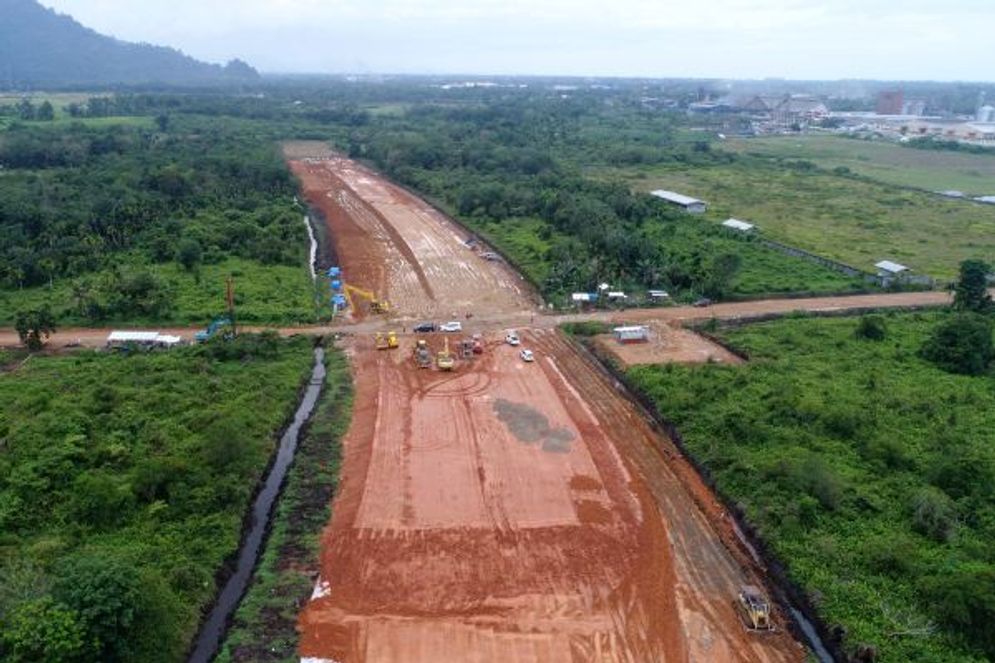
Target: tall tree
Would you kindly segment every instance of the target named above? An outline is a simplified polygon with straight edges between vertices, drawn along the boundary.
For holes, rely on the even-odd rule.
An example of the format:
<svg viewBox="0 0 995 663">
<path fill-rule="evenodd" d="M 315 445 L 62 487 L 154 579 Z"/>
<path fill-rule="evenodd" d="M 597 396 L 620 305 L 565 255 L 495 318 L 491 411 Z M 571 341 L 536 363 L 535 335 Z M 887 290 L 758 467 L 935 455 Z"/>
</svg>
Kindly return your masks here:
<svg viewBox="0 0 995 663">
<path fill-rule="evenodd" d="M 47 305 L 39 309 L 27 310 L 18 312 L 15 321 L 15 327 L 22 342 L 32 351 L 38 351 L 43 347 L 45 339 L 56 331 L 56 324 L 55 317 Z"/>
<path fill-rule="evenodd" d="M 955 292 L 954 307 L 959 310 L 976 312 L 981 313 L 986 311 L 991 307 L 992 299 L 987 289 L 988 285 L 988 276 L 991 272 L 991 266 L 980 260 L 964 260 L 960 266 L 960 273 Z"/>
</svg>

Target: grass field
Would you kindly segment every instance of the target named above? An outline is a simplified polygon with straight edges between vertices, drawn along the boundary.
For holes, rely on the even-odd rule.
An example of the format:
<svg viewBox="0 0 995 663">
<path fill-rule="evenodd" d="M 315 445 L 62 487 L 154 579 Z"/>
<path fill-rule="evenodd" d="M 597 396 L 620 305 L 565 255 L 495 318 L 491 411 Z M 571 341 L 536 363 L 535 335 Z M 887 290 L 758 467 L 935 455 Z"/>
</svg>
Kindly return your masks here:
<svg viewBox="0 0 995 663">
<path fill-rule="evenodd" d="M 199 280 L 173 262 L 147 266 L 148 270 L 163 282 L 172 302 L 170 309 L 154 318 L 131 314 L 124 321 L 113 318 L 94 320 L 80 316 L 74 301 L 72 282 L 68 279 L 56 280 L 52 289 L 43 286 L 18 290 L 0 290 L 0 325 L 11 325 L 17 311 L 49 305 L 56 314 L 60 325 L 104 326 L 110 323 L 199 325 L 206 324 L 225 310 L 225 283 L 229 275 L 234 276 L 238 321 L 243 324 L 303 324 L 317 321 L 319 313 L 316 309 L 314 287 L 304 266 L 296 267 L 263 264 L 250 260 L 231 258 L 220 263 L 201 266 Z M 138 260 L 125 258 L 125 271 L 146 268 Z M 100 273 L 86 276 L 84 280 L 99 280 Z"/>
<path fill-rule="evenodd" d="M 638 167 L 599 171 L 596 176 L 620 177 L 642 192 L 665 187 L 709 201 L 710 211 L 700 222 L 719 222 L 731 216 L 755 223 L 764 236 L 870 271 L 878 260 L 888 259 L 907 265 L 917 272 L 948 280 L 956 275 L 959 263 L 967 258 L 995 259 L 995 207 L 944 199 L 926 193 L 908 191 L 846 177 L 771 164 L 756 160 L 737 164 L 681 170 L 659 167 Z"/>
<path fill-rule="evenodd" d="M 871 643 L 883 662 L 982 661 L 995 653 L 990 627 L 995 615 L 995 556 L 990 545 L 995 535 L 995 437 L 990 414 L 995 405 L 992 375 L 974 378 L 947 374 L 916 355 L 943 313 L 887 315 L 887 339 L 876 342 L 855 338 L 858 319 L 790 319 L 719 332 L 726 341 L 749 352 L 752 361 L 742 366 L 653 366 L 632 368 L 628 375 L 680 429 L 690 452 L 712 472 L 722 493 L 745 508 L 748 517 L 828 623 L 846 627 L 848 644 Z"/>
<path fill-rule="evenodd" d="M 869 141 L 822 135 L 799 135 L 730 140 L 722 144 L 722 148 L 737 153 L 776 159 L 794 159 L 811 161 L 826 169 L 844 167 L 855 173 L 889 184 L 919 188 L 930 191 L 957 190 L 976 195 L 995 195 L 995 151 L 988 155 L 914 149 L 883 141 Z"/>
</svg>

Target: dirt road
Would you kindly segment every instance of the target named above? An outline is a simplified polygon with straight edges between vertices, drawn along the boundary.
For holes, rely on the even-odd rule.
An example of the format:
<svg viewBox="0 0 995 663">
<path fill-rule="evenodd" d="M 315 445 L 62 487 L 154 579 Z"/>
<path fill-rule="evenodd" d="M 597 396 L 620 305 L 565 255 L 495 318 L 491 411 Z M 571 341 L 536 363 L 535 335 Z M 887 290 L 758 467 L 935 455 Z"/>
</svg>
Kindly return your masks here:
<svg viewBox="0 0 995 663">
<path fill-rule="evenodd" d="M 748 558 L 738 553 L 723 517 L 693 472 L 683 470 L 674 450 L 554 329 L 527 330 L 522 338 L 540 354 L 537 363 L 522 362 L 516 349 L 502 343 L 499 329 L 509 326 L 551 326 L 563 320 L 535 315 L 533 298 L 519 278 L 500 263 L 484 260 L 465 246 L 454 224 L 427 205 L 346 158 L 316 155 L 290 161 L 312 205 L 322 210 L 349 281 L 385 294 L 397 314 L 406 318 L 447 318 L 453 312 L 472 311 L 468 325 L 489 343 L 483 357 L 459 362 L 455 373 L 416 368 L 411 356 L 413 339 L 403 336 L 400 350 L 376 352 L 367 333 L 357 333 L 342 342 L 352 356 L 357 388 L 352 426 L 344 443 L 343 479 L 322 544 L 320 581 L 299 622 L 302 657 L 320 661 L 798 661 L 804 649 L 784 631 L 762 639 L 746 634 L 732 604 L 740 584 L 760 582 Z M 386 323 L 370 320 L 347 328 L 356 333 Z"/>
<path fill-rule="evenodd" d="M 745 633 L 731 602 L 740 584 L 757 581 L 748 561 L 730 553 L 711 521 L 722 527 L 722 514 L 702 510 L 713 502 L 701 484 L 688 489 L 660 454 L 660 441 L 642 419 L 554 330 L 523 335 L 523 341 L 540 355 L 533 365 L 521 361 L 516 350 L 491 333 L 484 356 L 461 362 L 453 374 L 414 367 L 409 340 L 396 351 L 377 352 L 364 337 L 347 343 L 358 383 L 354 419 L 344 446 L 343 480 L 322 543 L 322 575 L 316 595 L 300 616 L 301 655 L 311 659 L 340 661 L 801 661 L 803 650 L 785 632 L 761 639 Z"/>
<path fill-rule="evenodd" d="M 643 323 L 656 321 L 675 324 L 715 318 L 721 320 L 742 319 L 798 311 L 816 312 L 857 311 L 868 309 L 909 308 L 949 305 L 953 299 L 947 292 L 914 292 L 904 293 L 794 299 L 761 300 L 718 304 L 702 308 L 687 306 L 578 313 L 551 315 L 523 311 L 507 313 L 480 313 L 464 324 L 468 330 L 484 330 L 498 328 L 533 328 L 550 329 L 565 323 L 591 320 L 624 323 Z M 297 334 L 328 335 L 339 333 L 368 333 L 398 328 L 399 320 L 369 318 L 358 325 L 346 321 L 330 326 L 308 326 L 275 328 L 281 335 L 290 336 Z M 48 345 L 54 349 L 75 345 L 93 348 L 104 346 L 111 328 L 63 328 L 49 338 Z M 0 328 L 0 347 L 17 347 L 20 342 L 14 329 Z M 160 331 L 190 340 L 199 328 L 155 328 Z M 260 331 L 260 327 L 243 327 L 247 331 Z"/>
<path fill-rule="evenodd" d="M 466 314 L 518 312 L 532 308 L 531 292 L 525 281 L 502 262 L 480 257 L 487 252 L 478 246 L 475 251 L 465 243 L 468 235 L 431 206 L 352 160 L 334 156 L 290 160 L 290 167 L 301 181 L 305 199 L 324 216 L 330 236 L 335 237 L 336 251 L 346 282 L 371 290 L 390 304 L 393 315 L 402 320 L 457 317 L 463 319 Z"/>
</svg>

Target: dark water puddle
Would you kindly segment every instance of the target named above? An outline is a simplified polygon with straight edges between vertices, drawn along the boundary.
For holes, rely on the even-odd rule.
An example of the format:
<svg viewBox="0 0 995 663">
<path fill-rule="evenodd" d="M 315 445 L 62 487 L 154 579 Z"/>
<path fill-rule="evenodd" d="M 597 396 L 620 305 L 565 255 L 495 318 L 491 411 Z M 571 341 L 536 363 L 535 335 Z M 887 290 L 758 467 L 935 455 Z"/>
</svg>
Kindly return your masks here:
<svg viewBox="0 0 995 663">
<path fill-rule="evenodd" d="M 220 647 L 230 619 L 237 608 L 246 590 L 259 557 L 275 502 L 279 496 L 281 487 L 297 448 L 301 429 L 308 420 L 316 404 L 325 380 L 324 353 L 323 348 L 315 348 L 315 361 L 310 380 L 291 423 L 281 437 L 276 457 L 261 489 L 257 495 L 253 504 L 249 529 L 242 542 L 238 555 L 234 573 L 228 578 L 209 615 L 202 625 L 193 650 L 188 659 L 189 663 L 207 663 L 213 659 Z"/>
<path fill-rule="evenodd" d="M 570 430 L 563 428 L 553 429 L 545 415 L 530 406 L 501 399 L 496 399 L 493 408 L 498 417 L 518 440 L 526 444 L 533 444 L 540 443 L 543 451 L 554 453 L 568 453 L 575 436 Z"/>
</svg>

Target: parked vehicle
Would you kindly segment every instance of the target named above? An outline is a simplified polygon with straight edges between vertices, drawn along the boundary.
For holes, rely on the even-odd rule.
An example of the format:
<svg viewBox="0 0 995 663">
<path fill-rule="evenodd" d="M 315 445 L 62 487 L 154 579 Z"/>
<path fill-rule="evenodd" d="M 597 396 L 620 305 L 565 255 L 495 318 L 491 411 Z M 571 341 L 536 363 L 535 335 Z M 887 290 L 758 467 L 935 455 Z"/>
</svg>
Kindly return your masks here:
<svg viewBox="0 0 995 663">
<path fill-rule="evenodd" d="M 527 349 L 523 349 L 520 353 L 521 359 L 525 362 L 534 362 L 534 355 L 532 351 Z"/>
<path fill-rule="evenodd" d="M 713 301 L 708 298 L 702 297 L 694 302 L 693 305 L 695 307 L 707 307 L 712 305 Z"/>
<path fill-rule="evenodd" d="M 458 321 L 450 321 L 440 325 L 439 330 L 443 332 L 447 332 L 451 333 L 456 332 L 462 332 L 462 323 Z"/>
<path fill-rule="evenodd" d="M 424 322 L 417 324 L 412 328 L 413 332 L 420 333 L 426 333 L 435 332 L 437 328 L 436 324 L 433 322 Z"/>
<path fill-rule="evenodd" d="M 520 339 L 516 332 L 512 330 L 507 333 L 505 339 L 506 343 L 512 346 L 518 346 L 520 343 Z"/>
</svg>

